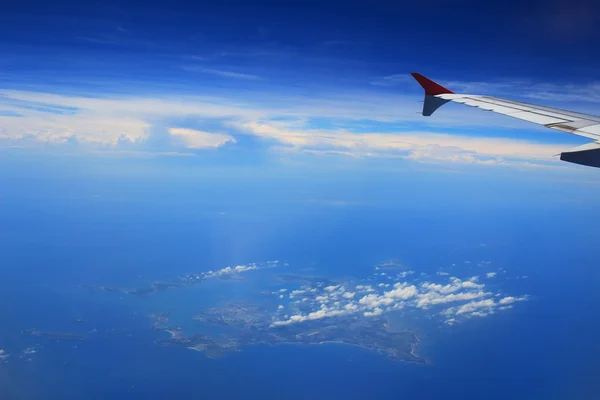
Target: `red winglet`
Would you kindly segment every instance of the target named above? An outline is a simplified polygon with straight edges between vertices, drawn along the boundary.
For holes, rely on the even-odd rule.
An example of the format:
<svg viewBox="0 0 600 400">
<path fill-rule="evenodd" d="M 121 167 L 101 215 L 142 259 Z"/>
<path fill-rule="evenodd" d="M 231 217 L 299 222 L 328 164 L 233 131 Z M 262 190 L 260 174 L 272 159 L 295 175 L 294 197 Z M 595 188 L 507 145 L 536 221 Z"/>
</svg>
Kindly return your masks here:
<svg viewBox="0 0 600 400">
<path fill-rule="evenodd" d="M 448 94 L 453 94 L 453 92 L 447 89 L 433 81 L 416 72 L 411 73 L 411 74 L 423 88 L 425 90 L 425 94 L 435 96 L 433 95 Z"/>
</svg>

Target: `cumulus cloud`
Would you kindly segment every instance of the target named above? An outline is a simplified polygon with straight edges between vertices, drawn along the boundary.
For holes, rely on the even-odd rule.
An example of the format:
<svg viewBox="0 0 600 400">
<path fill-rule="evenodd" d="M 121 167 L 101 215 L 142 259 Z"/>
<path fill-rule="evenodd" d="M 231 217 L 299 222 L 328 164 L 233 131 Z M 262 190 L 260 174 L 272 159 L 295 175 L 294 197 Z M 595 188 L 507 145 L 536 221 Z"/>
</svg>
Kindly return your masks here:
<svg viewBox="0 0 600 400">
<path fill-rule="evenodd" d="M 270 261 L 263 264 L 257 264 L 253 263 L 245 265 L 238 265 L 234 267 L 228 266 L 219 270 L 210 270 L 202 274 L 204 279 L 215 277 L 230 275 L 240 274 L 245 272 L 252 271 L 260 269 L 277 267 L 280 263 L 277 261 Z"/>
<path fill-rule="evenodd" d="M 383 310 L 379 308 L 374 308 L 373 311 L 368 311 L 363 313 L 363 315 L 367 317 L 371 316 L 375 316 L 379 315 L 383 313 Z"/>
<path fill-rule="evenodd" d="M 362 284 L 357 285 L 350 291 L 342 284 L 325 286 L 321 284 L 303 286 L 296 294 L 301 297 L 303 307 L 307 307 L 309 311 L 301 312 L 297 309 L 295 314 L 282 319 L 276 318 L 272 322 L 273 327 L 281 326 L 318 319 L 357 315 L 368 317 L 374 317 L 391 311 L 411 308 L 428 312 L 431 308 L 451 305 L 451 307 L 435 311 L 444 318 L 444 322 L 451 324 L 473 317 L 482 317 L 493 314 L 498 310 L 508 310 L 516 302 L 526 300 L 527 296 L 516 297 L 506 296 L 497 301 L 493 299 L 502 295 L 486 289 L 477 276 L 467 278 L 449 277 L 446 283 L 433 282 L 429 281 L 418 284 L 400 281 L 388 283 L 376 282 L 375 286 Z M 377 279 L 383 279 L 380 274 L 376 274 Z"/>
<path fill-rule="evenodd" d="M 488 278 L 492 278 L 496 277 L 497 273 L 495 272 L 488 272 L 490 273 L 486 273 L 486 277 Z"/>
<path fill-rule="evenodd" d="M 369 308 L 373 308 L 385 305 L 390 305 L 395 301 L 391 298 L 381 296 L 374 294 L 370 294 L 363 297 L 359 300 L 359 304 L 363 305 Z"/>
<path fill-rule="evenodd" d="M 426 282 L 421 285 L 424 288 L 432 292 L 437 292 L 443 294 L 447 294 L 456 292 L 462 289 L 481 289 L 485 286 L 482 284 L 478 284 L 471 280 L 463 281 L 457 278 L 454 277 L 450 278 L 451 284 L 444 285 Z"/>
<path fill-rule="evenodd" d="M 409 286 L 405 283 L 397 283 L 394 285 L 394 289 L 384 292 L 383 296 L 388 298 L 397 299 L 408 299 L 416 296 L 418 292 L 416 286 L 412 285 Z"/>
<path fill-rule="evenodd" d="M 508 296 L 499 300 L 499 304 L 504 305 L 512 304 L 516 302 L 523 301 L 527 300 L 527 296 L 517 297 Z"/>
<path fill-rule="evenodd" d="M 372 286 L 368 285 L 357 285 L 356 288 L 357 291 L 364 292 L 375 292 L 375 290 Z"/>
<path fill-rule="evenodd" d="M 429 291 L 419 295 L 416 305 L 420 308 L 428 308 L 434 305 L 444 304 L 454 302 L 466 301 L 481 298 L 486 296 L 491 295 L 491 293 L 482 291 L 472 292 L 453 293 L 447 294 L 441 294 L 433 291 Z"/>
<path fill-rule="evenodd" d="M 306 315 L 294 315 L 289 317 L 289 319 L 280 321 L 274 321 L 272 325 L 277 326 L 287 325 L 292 323 L 296 323 L 313 320 L 317 320 L 330 317 L 334 317 L 344 315 L 348 313 L 348 311 L 342 309 L 330 308 L 326 306 L 323 306 L 318 310 L 310 313 Z"/>
<path fill-rule="evenodd" d="M 482 308 L 489 309 L 493 308 L 496 304 L 493 299 L 485 299 L 485 300 L 470 302 L 461 306 L 457 308 L 456 313 L 457 315 L 461 314 L 472 313 L 477 310 Z"/>
<path fill-rule="evenodd" d="M 497 311 L 502 311 L 511 309 L 514 303 L 527 300 L 527 296 L 515 297 L 509 296 L 501 299 L 497 302 L 491 298 L 486 298 L 481 300 L 471 301 L 456 307 L 452 307 L 444 310 L 440 313 L 446 318 L 445 323 L 451 325 L 457 322 L 458 317 L 468 318 L 475 317 L 484 317 L 493 314 Z M 491 293 L 486 294 L 491 296 Z"/>
</svg>

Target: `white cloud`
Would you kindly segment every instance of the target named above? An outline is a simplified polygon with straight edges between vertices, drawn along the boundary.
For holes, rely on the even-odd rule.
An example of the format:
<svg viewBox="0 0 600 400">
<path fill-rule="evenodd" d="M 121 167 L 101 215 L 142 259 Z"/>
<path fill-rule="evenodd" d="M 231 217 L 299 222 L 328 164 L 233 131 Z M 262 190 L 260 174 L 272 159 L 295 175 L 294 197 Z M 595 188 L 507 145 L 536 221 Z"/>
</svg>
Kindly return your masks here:
<svg viewBox="0 0 600 400">
<path fill-rule="evenodd" d="M 418 295 L 418 299 L 416 305 L 420 308 L 427 308 L 433 305 L 472 300 L 484 297 L 491 294 L 491 293 L 481 291 L 477 292 L 472 292 L 452 293 L 443 295 L 432 291 L 421 294 Z"/>
<path fill-rule="evenodd" d="M 348 313 L 348 310 L 339 309 L 331 308 L 322 305 L 320 309 L 316 311 L 310 313 L 306 315 L 294 315 L 290 317 L 286 320 L 280 321 L 275 321 L 271 324 L 274 326 L 279 326 L 302 322 L 310 320 L 316 320 L 344 315 Z"/>
<path fill-rule="evenodd" d="M 234 268 L 235 272 L 239 273 L 242 272 L 248 271 L 255 270 L 257 269 L 257 265 L 253 264 L 249 265 L 239 265 Z"/>
<path fill-rule="evenodd" d="M 252 74 L 236 72 L 227 70 L 214 69 L 208 68 L 204 68 L 193 66 L 183 66 L 182 69 L 193 72 L 198 72 L 208 74 L 215 75 L 228 78 L 240 79 L 249 80 L 260 80 L 261 78 L 260 76 Z"/>
<path fill-rule="evenodd" d="M 505 162 L 504 158 L 534 159 L 551 161 L 553 155 L 564 151 L 564 145 L 542 144 L 523 140 L 499 138 L 487 138 L 426 132 L 379 133 L 376 132 L 359 134 L 343 130 L 294 129 L 283 123 L 249 121 L 240 123 L 233 123 L 237 128 L 255 135 L 275 139 L 297 150 L 331 148 L 343 149 L 359 156 L 400 156 L 415 160 L 424 159 L 433 159 L 466 163 L 478 162 L 491 164 Z M 487 161 L 480 157 L 488 157 Z"/>
<path fill-rule="evenodd" d="M 424 310 L 452 303 L 457 305 L 444 309 L 439 315 L 444 316 L 444 321 L 449 324 L 473 317 L 482 317 L 493 314 L 497 309 L 505 310 L 511 307 L 514 302 L 525 300 L 527 297 L 505 297 L 496 302 L 492 297 L 499 297 L 501 294 L 485 291 L 485 284 L 478 283 L 479 277 L 473 276 L 464 280 L 456 277 L 449 278 L 447 284 L 428 282 L 423 283 L 418 286 L 407 282 L 394 282 L 393 287 L 389 288 L 390 284 L 377 285 L 377 290 L 370 285 L 356 285 L 356 292 L 348 292 L 343 285 L 317 285 L 318 290 L 313 288 L 307 289 L 303 302 L 314 307 L 312 311 L 287 317 L 281 320 L 274 319 L 273 326 L 285 325 L 318 319 L 360 314 L 367 317 L 378 315 L 395 310 L 401 310 L 407 308 L 413 308 Z M 356 293 L 361 293 L 360 298 L 355 302 Z M 317 290 L 315 298 L 311 293 L 313 289 Z M 302 292 L 297 295 L 302 296 Z"/>
<path fill-rule="evenodd" d="M 517 297 L 508 296 L 503 298 L 497 302 L 490 298 L 469 302 L 459 306 L 446 309 L 440 314 L 448 318 L 444 321 L 451 325 L 457 322 L 457 317 L 469 318 L 472 317 L 484 317 L 495 313 L 496 310 L 510 310 L 515 302 L 527 300 L 527 296 Z"/>
<path fill-rule="evenodd" d="M 496 277 L 497 273 L 495 272 L 488 272 L 490 273 L 486 273 L 486 277 L 488 278 L 492 278 Z"/>
<path fill-rule="evenodd" d="M 469 314 L 470 316 L 483 317 L 487 316 L 491 314 L 493 314 L 493 310 L 489 310 L 491 311 L 475 311 Z"/>
<path fill-rule="evenodd" d="M 421 287 L 427 290 L 444 294 L 454 293 L 462 289 L 482 289 L 485 285 L 481 284 L 477 284 L 473 281 L 469 280 L 463 282 L 463 281 L 457 278 L 450 278 L 451 283 L 446 285 L 436 284 L 427 282 L 422 284 Z"/>
<path fill-rule="evenodd" d="M 368 285 L 357 285 L 356 288 L 357 291 L 362 292 L 375 292 L 375 290 L 372 286 Z"/>
<path fill-rule="evenodd" d="M 473 282 L 469 281 L 465 282 L 463 282 L 462 285 L 463 288 L 472 288 L 474 289 L 481 288 L 485 285 L 479 284 L 477 284 Z"/>
<path fill-rule="evenodd" d="M 372 310 L 374 311 L 369 312 L 369 311 L 363 313 L 363 315 L 367 317 L 380 315 L 381 314 L 383 313 L 383 310 L 379 308 L 376 308 Z"/>
<path fill-rule="evenodd" d="M 400 283 L 396 283 L 393 290 L 385 292 L 382 294 L 386 297 L 396 299 L 401 299 L 405 300 L 416 296 L 418 292 L 416 287 L 413 285 L 408 286 L 405 284 Z"/>
<path fill-rule="evenodd" d="M 374 294 L 370 294 L 366 295 L 359 300 L 359 304 L 363 305 L 367 307 L 372 308 L 378 307 L 384 305 L 390 305 L 395 301 L 391 298 L 385 297 Z"/>
<path fill-rule="evenodd" d="M 170 134 L 181 138 L 188 148 L 198 149 L 207 148 L 213 148 L 222 146 L 228 143 L 236 143 L 236 140 L 231 136 L 224 134 L 206 132 L 192 129 L 176 128 L 170 128 L 169 131 Z"/>
<path fill-rule="evenodd" d="M 500 305 L 507 305 L 512 304 L 516 302 L 523 301 L 527 300 L 527 297 L 523 296 L 524 297 L 514 297 L 510 296 L 508 297 L 502 298 L 499 302 Z"/>
<path fill-rule="evenodd" d="M 121 141 L 125 140 L 131 143 L 139 142 L 148 139 L 148 131 L 151 125 L 143 120 L 133 117 L 124 116 L 120 117 L 95 115 L 56 115 L 48 116 L 40 112 L 25 112 L 26 117 L 0 116 L 0 140 L 9 140 L 24 143 L 40 143 L 63 144 L 68 143 L 74 139 L 84 144 L 105 145 L 115 146 Z"/>
<path fill-rule="evenodd" d="M 25 117 L 0 116 L 0 140 L 29 144 L 71 142 L 113 148 L 126 144 L 138 146 L 149 141 L 156 121 L 174 138 L 190 149 L 218 148 L 226 144 L 237 145 L 238 141 L 230 133 L 212 132 L 180 126 L 182 122 L 199 121 L 209 118 L 222 120 L 228 128 L 244 134 L 270 139 L 266 144 L 278 150 L 319 154 L 334 154 L 358 157 L 397 157 L 423 162 L 443 162 L 491 165 L 519 165 L 528 166 L 532 163 L 553 163 L 552 156 L 565 149 L 565 145 L 545 144 L 522 140 L 445 133 L 448 126 L 457 127 L 489 126 L 510 127 L 516 123 L 508 119 L 495 120 L 484 113 L 483 117 L 461 111 L 428 119 L 415 115 L 414 98 L 360 93 L 314 98 L 275 95 L 270 93 L 257 93 L 252 103 L 244 103 L 235 97 L 181 96 L 129 97 L 90 97 L 10 90 L 1 90 L 0 105 L 10 111 L 17 111 Z M 391 132 L 361 129 L 362 134 L 356 132 L 357 121 L 401 123 L 405 126 Z M 326 129 L 315 129 L 310 123 L 312 118 L 323 118 L 339 122 L 337 127 Z M 36 108 L 22 109 L 19 104 L 45 104 L 58 109 L 59 113 L 50 113 Z M 431 128 L 407 130 L 405 125 L 410 122 L 429 124 Z M 519 127 L 531 129 L 536 127 L 524 124 Z M 170 121 L 179 121 L 176 126 L 169 126 Z M 152 149 L 169 152 L 169 148 Z"/>
<path fill-rule="evenodd" d="M 463 305 L 457 308 L 456 313 L 458 315 L 462 314 L 471 313 L 479 309 L 484 308 L 492 308 L 496 305 L 493 299 L 486 299 L 484 300 L 471 302 Z"/>
<path fill-rule="evenodd" d="M 214 271 L 210 270 L 203 274 L 203 278 L 208 278 L 220 276 L 227 275 L 237 274 L 264 268 L 272 268 L 277 266 L 278 264 L 273 262 L 269 262 L 263 265 L 252 264 L 242 265 L 238 265 L 234 267 L 228 266 L 219 270 Z"/>
</svg>

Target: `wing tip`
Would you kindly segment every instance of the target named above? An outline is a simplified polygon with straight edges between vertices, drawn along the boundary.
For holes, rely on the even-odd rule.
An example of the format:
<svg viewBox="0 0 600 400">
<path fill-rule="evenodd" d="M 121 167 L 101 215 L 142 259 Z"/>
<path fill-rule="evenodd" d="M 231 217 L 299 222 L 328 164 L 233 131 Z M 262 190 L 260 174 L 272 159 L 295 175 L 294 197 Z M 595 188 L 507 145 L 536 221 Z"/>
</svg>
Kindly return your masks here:
<svg viewBox="0 0 600 400">
<path fill-rule="evenodd" d="M 453 92 L 417 72 L 411 72 L 411 76 L 418 82 L 425 91 L 425 94 L 432 96 L 443 94 L 453 94 Z"/>
</svg>

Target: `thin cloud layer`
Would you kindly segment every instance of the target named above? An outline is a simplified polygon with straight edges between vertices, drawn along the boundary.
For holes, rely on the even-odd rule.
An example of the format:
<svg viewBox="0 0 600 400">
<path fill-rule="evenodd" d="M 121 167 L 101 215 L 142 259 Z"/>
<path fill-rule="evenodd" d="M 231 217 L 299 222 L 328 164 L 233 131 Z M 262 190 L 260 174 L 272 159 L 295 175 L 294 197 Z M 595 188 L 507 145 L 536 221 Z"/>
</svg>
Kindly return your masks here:
<svg viewBox="0 0 600 400">
<path fill-rule="evenodd" d="M 216 69 L 208 68 L 193 66 L 183 66 L 182 69 L 193 72 L 197 72 L 207 74 L 215 75 L 227 78 L 241 79 L 250 80 L 259 80 L 262 78 L 257 75 L 227 70 Z"/>
<path fill-rule="evenodd" d="M 541 144 L 523 140 L 496 138 L 480 138 L 463 135 L 453 135 L 424 132 L 378 133 L 353 133 L 347 130 L 303 130 L 291 128 L 285 123 L 244 122 L 232 124 L 241 130 L 263 138 L 274 139 L 293 149 L 301 151 L 313 151 L 332 149 L 359 156 L 400 156 L 414 160 L 429 159 L 468 163 L 477 162 L 493 164 L 504 162 L 508 159 L 522 159 L 551 161 L 551 156 L 564 150 L 564 145 Z"/>
<path fill-rule="evenodd" d="M 243 145 L 240 136 L 251 136 L 262 140 L 264 147 L 284 153 L 296 152 L 322 156 L 332 154 L 340 156 L 401 158 L 414 161 L 491 165 L 556 165 L 552 156 L 564 150 L 566 146 L 516 139 L 473 136 L 467 132 L 475 126 L 490 126 L 496 120 L 462 109 L 429 120 L 415 114 L 419 106 L 412 97 L 390 96 L 341 99 L 337 97 L 312 99 L 291 96 L 275 99 L 268 95 L 257 94 L 256 102 L 247 104 L 225 98 L 190 96 L 156 98 L 88 97 L 6 90 L 0 92 L 0 145 L 34 146 L 48 143 L 58 145 L 67 143 L 117 150 L 159 151 L 165 153 Z M 156 126 L 165 126 L 166 133 L 172 140 L 162 141 L 150 149 Z M 449 134 L 437 126 L 450 126 L 455 131 L 462 126 L 465 132 Z M 514 121 L 502 119 L 500 127 L 514 126 Z M 211 129 L 197 129 L 211 120 Z M 424 123 L 434 124 L 423 128 Z M 383 123 L 385 130 L 378 130 Z"/>
<path fill-rule="evenodd" d="M 178 128 L 172 128 L 168 130 L 170 134 L 181 138 L 188 148 L 196 149 L 220 147 L 228 143 L 234 143 L 237 141 L 232 136 L 225 134 L 206 132 L 192 129 Z"/>
</svg>

